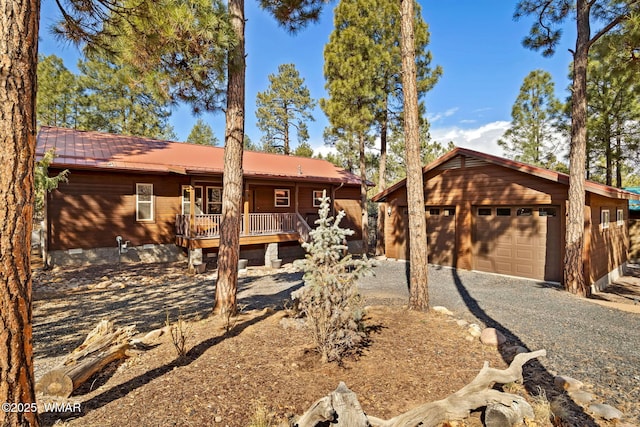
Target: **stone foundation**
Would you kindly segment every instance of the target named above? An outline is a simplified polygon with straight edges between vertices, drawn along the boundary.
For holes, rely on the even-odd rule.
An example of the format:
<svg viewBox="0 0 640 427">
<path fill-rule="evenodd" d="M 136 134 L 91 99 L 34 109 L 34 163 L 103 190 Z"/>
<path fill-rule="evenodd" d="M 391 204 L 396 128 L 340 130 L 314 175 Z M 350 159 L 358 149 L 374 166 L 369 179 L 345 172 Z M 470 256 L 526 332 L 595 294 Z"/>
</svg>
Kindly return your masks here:
<svg viewBox="0 0 640 427">
<path fill-rule="evenodd" d="M 173 244 L 161 245 L 159 244 L 155 245 L 151 244 L 140 246 L 127 248 L 124 253 L 118 255 L 118 247 L 112 247 L 88 249 L 72 249 L 61 251 L 49 251 L 47 255 L 47 263 L 51 266 L 75 266 L 97 264 L 133 263 L 138 262 L 150 263 L 157 262 L 174 262 L 186 260 L 186 256 L 182 249 Z"/>
</svg>

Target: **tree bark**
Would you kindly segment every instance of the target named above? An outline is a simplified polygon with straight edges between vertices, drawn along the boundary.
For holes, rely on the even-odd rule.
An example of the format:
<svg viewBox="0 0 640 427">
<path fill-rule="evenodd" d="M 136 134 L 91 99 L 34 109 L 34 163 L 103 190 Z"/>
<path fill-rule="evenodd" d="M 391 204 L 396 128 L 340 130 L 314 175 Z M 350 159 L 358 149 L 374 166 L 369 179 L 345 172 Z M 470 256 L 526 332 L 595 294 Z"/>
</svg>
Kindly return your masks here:
<svg viewBox="0 0 640 427">
<path fill-rule="evenodd" d="M 414 15 L 414 0 L 401 0 L 401 41 L 402 63 L 402 80 L 404 100 L 405 158 L 407 173 L 407 196 L 409 219 L 410 274 L 409 281 L 410 291 L 409 308 L 417 310 L 428 310 L 429 305 L 427 267 L 427 243 L 423 177 L 420 151 L 419 130 L 419 121 L 417 89 L 417 76 L 415 60 Z"/>
<path fill-rule="evenodd" d="M 245 28 L 244 5 L 244 0 L 229 0 L 228 6 L 232 24 L 236 37 L 236 45 L 229 54 L 227 94 L 226 127 L 225 136 L 222 217 L 219 253 L 218 258 L 218 277 L 216 285 L 216 293 L 214 309 L 214 314 L 233 315 L 237 312 L 237 292 L 238 268 L 243 176 L 242 166 L 245 110 L 245 45 L 244 32 Z"/>
<path fill-rule="evenodd" d="M 379 168 L 379 178 L 378 191 L 381 192 L 386 189 L 386 170 L 387 148 L 388 118 L 387 103 L 385 99 L 384 114 L 381 124 L 381 129 L 380 134 L 381 142 Z M 385 252 L 385 206 L 381 202 L 378 206 L 377 228 L 376 237 L 376 246 L 375 255 L 383 255 Z"/>
<path fill-rule="evenodd" d="M 131 339 L 135 333 L 135 327 L 131 326 L 115 329 L 112 321 L 103 320 L 90 332 L 84 342 L 64 359 L 62 363 L 42 377 L 36 386 L 37 391 L 49 395 L 67 398 L 76 389 L 111 362 L 128 357 L 128 351 L 131 347 Z"/>
<path fill-rule="evenodd" d="M 590 40 L 590 2 L 586 0 L 577 0 L 576 20 L 577 26 L 576 48 L 574 54 L 574 63 L 572 113 L 568 202 L 565 257 L 564 262 L 564 285 L 566 290 L 576 295 L 585 296 L 590 295 L 590 288 L 586 282 L 583 262 L 584 240 L 585 173 L 586 165 L 586 151 L 587 129 L 586 125 L 587 109 L 587 75 L 588 55 Z"/>
<path fill-rule="evenodd" d="M 365 134 L 361 132 L 358 136 L 359 146 L 359 164 L 361 184 L 360 188 L 361 190 L 361 199 L 362 221 L 361 230 L 362 228 L 363 253 L 368 254 L 368 244 L 369 240 L 368 225 L 367 193 L 365 146 Z"/>
<path fill-rule="evenodd" d="M 36 402 L 34 387 L 32 335 L 32 281 L 30 261 L 30 238 L 32 230 L 35 146 L 36 132 L 35 115 L 37 48 L 40 2 L 36 0 L 14 1 L 0 0 L 0 146 L 0 402 L 31 404 Z M 10 412 L 0 411 L 0 426 L 39 426 L 38 414 L 31 412 Z"/>
</svg>

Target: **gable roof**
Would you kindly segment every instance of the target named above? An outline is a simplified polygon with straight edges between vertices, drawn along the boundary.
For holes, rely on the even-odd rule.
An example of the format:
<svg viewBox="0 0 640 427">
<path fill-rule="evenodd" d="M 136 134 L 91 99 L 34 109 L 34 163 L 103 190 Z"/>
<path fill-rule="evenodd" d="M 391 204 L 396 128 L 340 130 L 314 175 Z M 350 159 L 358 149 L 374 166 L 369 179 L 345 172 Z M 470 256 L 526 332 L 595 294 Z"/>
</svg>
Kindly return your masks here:
<svg viewBox="0 0 640 427">
<path fill-rule="evenodd" d="M 224 148 L 158 140 L 148 138 L 69 129 L 54 127 L 41 127 L 37 137 L 36 156 L 40 159 L 49 149 L 55 149 L 56 156 L 52 163 L 53 167 L 72 169 L 124 171 L 154 173 L 170 173 L 199 175 L 222 174 L 224 167 Z M 273 179 L 287 179 L 301 181 L 360 184 L 360 178 L 356 175 L 338 167 L 325 160 L 248 151 L 243 152 L 243 172 L 246 177 Z"/>
<path fill-rule="evenodd" d="M 520 162 L 460 147 L 457 147 L 424 167 L 422 171 L 423 175 L 428 172 L 437 168 L 442 167 L 450 161 L 454 162 L 456 157 L 461 156 L 508 168 L 551 181 L 566 185 L 569 185 L 569 175 Z M 585 181 L 585 190 L 592 193 L 612 198 L 621 199 L 631 199 L 640 200 L 639 196 L 621 189 L 590 181 Z M 375 202 L 382 202 L 386 201 L 388 195 L 400 188 L 406 186 L 406 177 L 387 189 L 379 193 L 371 199 Z"/>
</svg>

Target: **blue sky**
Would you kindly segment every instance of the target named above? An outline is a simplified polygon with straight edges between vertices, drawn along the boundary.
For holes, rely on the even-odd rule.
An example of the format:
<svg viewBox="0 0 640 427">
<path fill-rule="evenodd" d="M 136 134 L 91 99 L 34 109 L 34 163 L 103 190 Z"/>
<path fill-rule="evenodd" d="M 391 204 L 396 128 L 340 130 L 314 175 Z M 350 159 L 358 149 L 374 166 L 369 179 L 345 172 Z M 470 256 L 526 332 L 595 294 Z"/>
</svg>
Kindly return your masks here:
<svg viewBox="0 0 640 427">
<path fill-rule="evenodd" d="M 563 99 L 567 96 L 568 70 L 571 58 L 568 50 L 573 42 L 573 28 L 567 27 L 561 45 L 553 57 L 545 58 L 538 52 L 525 49 L 520 43 L 529 30 L 531 19 L 515 22 L 512 17 L 516 1 L 488 0 L 427 1 L 421 0 L 423 17 L 430 27 L 433 63 L 443 66 L 444 73 L 438 84 L 425 98 L 433 139 L 445 143 L 451 140 L 457 145 L 500 155 L 502 151 L 494 144 L 508 126 L 512 106 L 525 76 L 534 69 L 545 69 L 553 75 L 558 96 Z M 273 19 L 257 7 L 257 2 L 249 0 L 246 4 L 247 28 L 246 132 L 254 142 L 260 142 L 261 132 L 256 128 L 255 107 L 256 93 L 268 88 L 268 75 L 276 72 L 279 64 L 294 62 L 315 100 L 325 96 L 323 69 L 323 50 L 333 28 L 333 10 L 335 2 L 326 7 L 319 23 L 311 25 L 297 34 L 291 35 L 277 25 Z M 75 71 L 75 65 L 79 54 L 76 48 L 57 40 L 50 35 L 50 27 L 59 14 L 53 0 L 43 0 L 41 17 L 40 53 L 55 54 L 63 58 L 67 67 Z M 171 122 L 180 140 L 185 140 L 196 119 L 187 108 L 176 108 L 173 112 Z M 316 151 L 326 151 L 321 135 L 328 122 L 319 106 L 314 113 L 316 121 L 309 124 L 310 143 Z M 212 126 L 217 137 L 222 141 L 224 134 L 224 117 L 221 113 L 200 116 Z"/>
</svg>

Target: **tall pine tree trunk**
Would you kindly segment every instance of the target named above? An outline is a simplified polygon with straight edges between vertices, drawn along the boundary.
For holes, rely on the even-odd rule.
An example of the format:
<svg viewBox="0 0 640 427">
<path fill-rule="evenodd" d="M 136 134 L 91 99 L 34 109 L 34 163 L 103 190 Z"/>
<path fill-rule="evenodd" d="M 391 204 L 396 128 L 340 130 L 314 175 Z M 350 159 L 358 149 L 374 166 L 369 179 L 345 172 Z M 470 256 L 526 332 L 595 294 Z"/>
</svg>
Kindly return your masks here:
<svg viewBox="0 0 640 427">
<path fill-rule="evenodd" d="M 240 225 L 241 225 L 243 173 L 242 166 L 245 110 L 245 49 L 244 30 L 245 26 L 244 9 L 244 0 L 229 0 L 228 7 L 232 24 L 237 40 L 237 44 L 229 54 L 227 93 L 226 127 L 225 136 L 222 217 L 218 263 L 218 277 L 216 285 L 216 293 L 214 313 L 224 315 L 234 315 L 237 310 L 237 291 Z"/>
<path fill-rule="evenodd" d="M 585 177 L 587 126 L 586 128 L 587 106 L 587 94 L 586 96 L 588 55 L 590 39 L 590 27 L 589 18 L 591 5 L 588 0 L 577 0 L 576 20 L 577 24 L 577 37 L 574 58 L 573 93 L 570 156 L 570 171 L 564 269 L 564 286 L 569 292 L 582 296 L 588 296 L 590 289 L 584 277 L 583 264 L 584 234 Z"/>
<path fill-rule="evenodd" d="M 616 153 L 615 157 L 616 175 L 616 188 L 622 188 L 622 170 L 621 170 L 623 162 L 622 161 L 622 138 L 620 126 L 618 125 L 616 136 Z"/>
<path fill-rule="evenodd" d="M 385 102 L 380 134 L 381 144 L 379 166 L 379 176 L 378 191 L 380 192 L 386 190 L 386 170 L 387 148 L 388 118 L 387 102 L 385 98 Z M 379 204 L 378 207 L 377 228 L 376 237 L 376 246 L 375 255 L 383 255 L 385 252 L 385 208 L 383 204 Z"/>
<path fill-rule="evenodd" d="M 365 146 L 365 134 L 361 132 L 358 136 L 359 146 L 359 164 L 361 184 L 361 198 L 362 220 L 362 232 L 363 250 L 364 254 L 368 254 L 368 244 L 369 240 L 368 225 L 367 193 Z"/>
<path fill-rule="evenodd" d="M 612 139 L 611 124 L 607 116 L 605 114 L 603 127 L 604 133 L 603 142 L 605 146 L 605 161 L 606 167 L 605 174 L 606 176 L 605 181 L 606 185 L 612 186 L 613 172 L 613 154 L 611 142 Z"/>
<path fill-rule="evenodd" d="M 0 402 L 30 404 L 35 403 L 32 338 L 32 281 L 30 261 L 30 238 L 32 229 L 35 144 L 35 101 L 39 7 L 40 1 L 19 1 L 0 0 L 0 103 L 0 319 Z M 2 410 L 0 414 L 0 426 L 39 426 L 37 415 L 31 412 L 14 412 Z"/>
<path fill-rule="evenodd" d="M 402 80 L 404 100 L 405 158 L 407 170 L 407 196 L 409 219 L 410 271 L 409 279 L 410 293 L 409 308 L 416 310 L 428 310 L 429 302 L 428 292 L 426 223 L 423 180 L 420 150 L 418 101 L 417 92 L 417 76 L 415 60 L 414 15 L 414 0 L 401 0 L 401 44 L 402 66 Z"/>
</svg>

